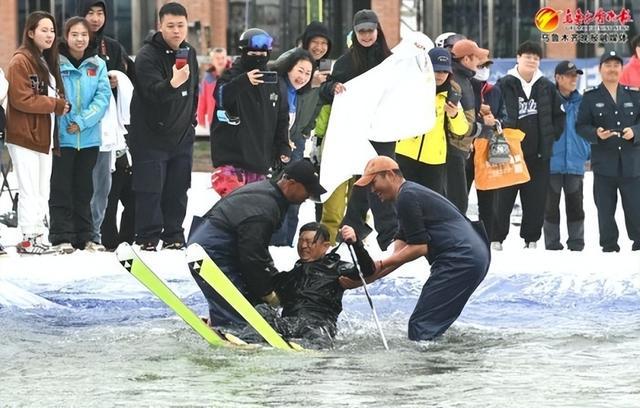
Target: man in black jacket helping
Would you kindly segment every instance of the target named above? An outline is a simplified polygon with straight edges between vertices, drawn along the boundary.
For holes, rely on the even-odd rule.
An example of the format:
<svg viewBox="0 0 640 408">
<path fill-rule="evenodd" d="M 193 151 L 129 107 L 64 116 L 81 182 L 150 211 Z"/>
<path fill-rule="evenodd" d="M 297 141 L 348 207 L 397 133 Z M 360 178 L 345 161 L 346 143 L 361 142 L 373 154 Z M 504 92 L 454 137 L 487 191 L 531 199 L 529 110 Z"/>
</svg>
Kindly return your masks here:
<svg viewBox="0 0 640 408">
<path fill-rule="evenodd" d="M 161 238 L 163 242 L 163 248 L 178 249 L 184 247 L 184 231 L 182 226 L 187 204 L 187 191 L 190 186 L 198 85 L 198 65 L 195 51 L 185 40 L 188 28 L 187 13 L 184 7 L 177 3 L 166 3 L 159 11 L 159 31 L 146 40 L 135 59 L 136 82 L 131 105 L 131 135 L 129 141 L 134 165 L 133 178 L 133 188 L 136 194 L 136 212 L 135 219 L 136 241 L 142 249 L 155 251 Z"/>
<path fill-rule="evenodd" d="M 279 180 L 265 180 L 242 186 L 220 200 L 201 218 L 195 217 L 190 231 L 189 244 L 198 243 L 223 272 L 253 305 L 263 301 L 273 304 L 279 304 L 278 297 L 274 290 L 272 278 L 277 272 L 268 249 L 272 234 L 279 227 L 290 204 L 300 204 L 311 196 L 319 196 L 326 191 L 320 186 L 318 174 L 313 165 L 307 159 L 288 164 Z M 243 318 L 197 274 L 193 276 L 209 303 L 210 321 L 213 326 L 245 325 Z"/>
</svg>

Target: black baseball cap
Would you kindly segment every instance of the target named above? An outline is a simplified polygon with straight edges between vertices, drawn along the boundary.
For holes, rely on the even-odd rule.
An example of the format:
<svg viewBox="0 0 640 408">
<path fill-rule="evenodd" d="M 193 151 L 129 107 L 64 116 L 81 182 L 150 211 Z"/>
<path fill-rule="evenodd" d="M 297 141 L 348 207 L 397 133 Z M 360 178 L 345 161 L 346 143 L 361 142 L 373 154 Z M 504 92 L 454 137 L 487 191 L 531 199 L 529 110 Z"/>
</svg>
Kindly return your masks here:
<svg viewBox="0 0 640 408">
<path fill-rule="evenodd" d="M 312 198 L 318 198 L 327 191 L 320 185 L 318 172 L 312 163 L 307 160 L 298 160 L 287 165 L 284 169 L 284 173 L 287 177 L 289 179 L 293 180 L 302 184 L 309 193 Z"/>
<path fill-rule="evenodd" d="M 576 73 L 583 76 L 584 72 L 582 70 L 578 69 L 576 65 L 572 62 L 567 60 L 564 60 L 557 64 L 555 68 L 555 75 L 563 75 L 572 72 Z"/>
<path fill-rule="evenodd" d="M 432 65 L 434 72 L 452 72 L 451 63 L 451 55 L 448 49 L 435 47 L 428 52 Z"/>
<path fill-rule="evenodd" d="M 355 13 L 353 21 L 353 27 L 356 32 L 364 30 L 374 30 L 377 28 L 379 20 L 375 12 L 369 9 L 362 9 Z"/>
<path fill-rule="evenodd" d="M 607 61 L 611 59 L 615 59 L 619 61 L 622 64 L 624 64 L 623 58 L 617 54 L 616 51 L 612 50 L 613 51 L 606 52 L 601 56 L 600 61 L 600 65 Z"/>
</svg>

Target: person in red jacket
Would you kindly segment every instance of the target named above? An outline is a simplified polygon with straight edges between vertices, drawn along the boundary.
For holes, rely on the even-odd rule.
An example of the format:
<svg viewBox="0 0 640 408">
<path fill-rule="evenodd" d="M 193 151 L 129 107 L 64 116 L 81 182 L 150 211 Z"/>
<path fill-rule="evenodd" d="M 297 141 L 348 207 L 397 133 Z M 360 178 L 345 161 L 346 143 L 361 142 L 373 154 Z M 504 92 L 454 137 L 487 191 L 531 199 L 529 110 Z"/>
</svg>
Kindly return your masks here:
<svg viewBox="0 0 640 408">
<path fill-rule="evenodd" d="M 622 74 L 620 78 L 620 84 L 633 87 L 640 87 L 640 35 L 638 35 L 633 38 L 629 44 L 632 56 L 622 70 Z"/>
<path fill-rule="evenodd" d="M 226 49 L 222 48 L 214 48 L 210 53 L 211 65 L 207 70 L 203 79 L 200 84 L 198 101 L 197 116 L 197 121 L 199 125 L 204 127 L 209 128 L 213 118 L 213 113 L 215 109 L 215 100 L 213 94 L 217 80 L 230 65 L 230 61 L 227 55 Z"/>
</svg>

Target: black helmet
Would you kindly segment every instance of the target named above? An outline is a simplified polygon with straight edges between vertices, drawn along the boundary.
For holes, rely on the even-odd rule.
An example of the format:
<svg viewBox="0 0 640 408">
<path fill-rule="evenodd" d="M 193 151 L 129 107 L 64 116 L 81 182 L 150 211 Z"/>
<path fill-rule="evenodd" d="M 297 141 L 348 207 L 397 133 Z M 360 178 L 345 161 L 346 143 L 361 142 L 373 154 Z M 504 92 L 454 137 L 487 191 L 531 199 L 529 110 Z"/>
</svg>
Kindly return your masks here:
<svg viewBox="0 0 640 408">
<path fill-rule="evenodd" d="M 238 46 L 241 51 L 271 51 L 273 43 L 273 38 L 265 31 L 261 29 L 257 28 L 251 28 L 244 32 L 240 37 Z"/>
</svg>

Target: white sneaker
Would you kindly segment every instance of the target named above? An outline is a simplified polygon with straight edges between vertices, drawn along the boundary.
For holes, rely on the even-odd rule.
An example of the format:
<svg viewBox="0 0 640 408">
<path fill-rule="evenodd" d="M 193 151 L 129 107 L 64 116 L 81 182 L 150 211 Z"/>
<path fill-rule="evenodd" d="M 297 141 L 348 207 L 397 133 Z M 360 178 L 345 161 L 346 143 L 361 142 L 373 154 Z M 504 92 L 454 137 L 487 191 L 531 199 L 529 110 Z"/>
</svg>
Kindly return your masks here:
<svg viewBox="0 0 640 408">
<path fill-rule="evenodd" d="M 43 242 L 42 235 L 36 236 L 24 236 L 23 240 L 15 246 L 18 254 L 33 255 L 40 255 L 54 253 L 51 247 L 47 244 Z"/>
<path fill-rule="evenodd" d="M 537 247 L 537 243 L 535 242 L 526 242 L 524 248 L 527 249 L 536 249 Z"/>
<path fill-rule="evenodd" d="M 495 241 L 491 242 L 491 249 L 497 251 L 502 251 L 503 249 L 502 243 L 498 241 Z"/>
<path fill-rule="evenodd" d="M 74 252 L 75 250 L 71 244 L 67 242 L 65 242 L 52 246 L 52 250 L 57 253 L 62 254 L 70 254 Z"/>
<path fill-rule="evenodd" d="M 85 245 L 84 251 L 94 252 L 104 252 L 106 249 L 102 244 L 91 241 L 88 241 Z"/>
</svg>

